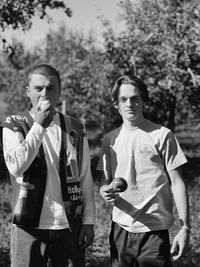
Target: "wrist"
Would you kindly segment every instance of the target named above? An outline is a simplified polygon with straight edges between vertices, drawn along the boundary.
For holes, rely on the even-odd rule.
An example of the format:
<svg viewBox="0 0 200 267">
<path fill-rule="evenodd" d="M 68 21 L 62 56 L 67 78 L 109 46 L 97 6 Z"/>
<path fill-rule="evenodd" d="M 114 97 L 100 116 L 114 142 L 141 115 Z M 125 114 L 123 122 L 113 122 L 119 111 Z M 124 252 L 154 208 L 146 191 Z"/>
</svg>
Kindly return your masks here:
<svg viewBox="0 0 200 267">
<path fill-rule="evenodd" d="M 102 191 L 103 190 L 105 190 L 103 189 L 107 187 L 107 184 L 105 184 L 101 186 L 100 185 L 99 190 L 100 194 Z"/>
</svg>

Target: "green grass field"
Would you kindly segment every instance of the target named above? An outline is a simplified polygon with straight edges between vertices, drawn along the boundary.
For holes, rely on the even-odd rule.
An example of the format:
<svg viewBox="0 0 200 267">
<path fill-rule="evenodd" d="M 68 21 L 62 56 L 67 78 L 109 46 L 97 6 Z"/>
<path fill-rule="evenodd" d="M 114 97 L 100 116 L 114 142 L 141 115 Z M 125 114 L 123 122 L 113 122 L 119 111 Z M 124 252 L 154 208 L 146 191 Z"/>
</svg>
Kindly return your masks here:
<svg viewBox="0 0 200 267">
<path fill-rule="evenodd" d="M 174 263 L 174 267 L 196 267 L 200 266 L 200 191 L 200 165 L 199 134 L 191 131 L 183 132 L 181 128 L 181 131 L 177 131 L 177 136 L 188 158 L 188 164 L 184 166 L 183 171 L 186 184 L 188 189 L 189 197 L 190 209 L 191 225 L 192 229 L 191 236 L 190 249 L 182 259 Z M 109 250 L 108 237 L 110 229 L 111 215 L 111 206 L 105 203 L 99 195 L 97 188 L 98 175 L 95 171 L 96 165 L 98 158 L 99 149 L 95 148 L 92 152 L 92 170 L 95 182 L 95 196 L 97 215 L 97 219 L 95 229 L 95 237 L 93 245 L 86 251 L 87 261 L 87 267 L 109 267 Z M 9 250 L 11 219 L 11 209 L 10 204 L 11 186 L 8 184 L 1 184 L 0 187 L 0 267 L 6 267 L 10 266 L 9 261 Z M 176 220 L 170 231 L 170 238 L 173 239 L 179 228 Z M 174 209 L 175 218 L 177 218 L 177 211 Z"/>
</svg>

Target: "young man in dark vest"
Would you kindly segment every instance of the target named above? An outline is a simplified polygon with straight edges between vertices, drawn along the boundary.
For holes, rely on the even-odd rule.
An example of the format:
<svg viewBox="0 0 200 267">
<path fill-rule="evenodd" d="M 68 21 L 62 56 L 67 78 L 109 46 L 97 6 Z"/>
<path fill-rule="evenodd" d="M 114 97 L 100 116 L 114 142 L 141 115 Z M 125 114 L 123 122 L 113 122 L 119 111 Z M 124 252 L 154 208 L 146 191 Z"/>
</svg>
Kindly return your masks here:
<svg viewBox="0 0 200 267">
<path fill-rule="evenodd" d="M 32 104 L 31 109 L 20 114 L 8 116 L 3 123 L 3 145 L 5 162 L 9 171 L 13 189 L 12 205 L 13 213 L 13 222 L 11 238 L 11 267 L 46 266 L 49 258 L 53 267 L 67 267 L 69 258 L 75 267 L 85 267 L 84 249 L 92 243 L 94 235 L 93 229 L 95 213 L 93 183 L 90 168 L 89 150 L 84 127 L 80 122 L 70 117 L 57 112 L 55 108 L 60 95 L 61 85 L 59 73 L 50 65 L 42 64 L 33 68 L 28 75 L 28 84 L 26 92 Z"/>
</svg>

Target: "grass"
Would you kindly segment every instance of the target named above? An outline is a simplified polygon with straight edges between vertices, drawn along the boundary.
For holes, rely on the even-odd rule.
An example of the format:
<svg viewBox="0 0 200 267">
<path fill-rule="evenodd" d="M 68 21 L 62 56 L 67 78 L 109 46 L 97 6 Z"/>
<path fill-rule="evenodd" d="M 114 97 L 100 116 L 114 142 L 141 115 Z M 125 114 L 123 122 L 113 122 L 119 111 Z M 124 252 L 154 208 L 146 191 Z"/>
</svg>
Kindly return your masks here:
<svg viewBox="0 0 200 267">
<path fill-rule="evenodd" d="M 95 186 L 95 197 L 97 212 L 97 219 L 95 229 L 95 238 L 92 246 L 86 250 L 86 254 L 87 262 L 86 267 L 109 267 L 109 249 L 108 238 L 110 230 L 111 214 L 111 206 L 105 203 L 99 195 L 97 190 L 97 186 Z M 200 219 L 200 179 L 193 179 L 188 185 L 189 198 L 191 210 L 191 224 L 192 228 L 191 241 L 191 248 L 188 252 L 182 259 L 175 263 L 174 262 L 174 267 L 195 267 L 200 266 L 200 229 L 199 225 Z M 1 242 L 0 247 L 0 267 L 9 267 L 9 251 L 11 219 L 11 211 L 9 202 L 11 189 L 9 185 L 3 185 L 0 189 L 1 202 L 0 207 L 2 212 L 1 213 L 0 221 L 1 225 L 0 232 L 0 238 Z M 176 221 L 171 229 L 170 233 L 171 241 L 177 232 L 179 227 Z M 177 219 L 177 213 L 175 209 L 175 216 Z"/>
<path fill-rule="evenodd" d="M 105 203 L 99 195 L 97 191 L 97 186 L 95 186 L 95 196 L 97 212 L 97 219 L 95 229 L 95 237 L 93 245 L 86 252 L 87 263 L 86 267 L 109 267 L 109 251 L 108 236 L 110 231 L 111 211 L 111 206 Z M 189 199 L 190 203 L 191 223 L 192 228 L 191 241 L 191 248 L 188 252 L 186 256 L 179 261 L 174 264 L 175 267 L 195 267 L 199 266 L 200 258 L 200 229 L 199 225 L 200 219 L 200 179 L 193 179 L 188 185 Z M 9 251 L 11 219 L 11 210 L 9 202 L 10 200 L 10 194 L 11 190 L 10 185 L 4 185 L 0 189 L 0 208 L 1 212 L 0 221 L 1 226 L 0 231 L 0 267 L 9 267 Z M 174 237 L 178 230 L 177 220 L 170 232 L 171 240 Z M 175 216 L 177 217 L 176 209 L 175 212 Z"/>
<path fill-rule="evenodd" d="M 200 229 L 199 225 L 200 219 L 200 167 L 199 132 L 198 134 L 192 131 L 193 130 L 185 132 L 181 129 L 180 131 L 177 131 L 177 136 L 188 157 L 188 164 L 184 166 L 183 171 L 186 184 L 188 189 L 190 208 L 191 225 L 192 229 L 191 236 L 190 249 L 185 256 L 178 261 L 174 263 L 174 267 L 196 267 L 200 266 Z M 97 184 L 95 182 L 95 196 L 97 219 L 95 229 L 95 238 L 92 246 L 86 250 L 87 267 L 109 267 L 109 249 L 108 238 L 110 230 L 111 216 L 111 206 L 105 203 L 98 193 Z M 10 203 L 11 187 L 8 183 L 0 184 L 0 260 L 0 267 L 10 267 L 9 258 L 10 231 L 11 223 L 11 210 Z M 93 173 L 94 180 L 97 181 L 100 179 L 95 170 L 98 160 L 99 148 L 93 148 L 92 153 L 92 164 L 91 168 Z M 176 220 L 170 231 L 170 239 L 172 240 L 178 231 L 179 228 L 176 208 L 174 212 Z"/>
<path fill-rule="evenodd" d="M 11 207 L 10 203 L 11 199 L 11 187 L 10 185 L 6 183 L 2 183 L 0 186 L 0 241 L 0 267 L 6 267 L 10 266 L 9 253 L 10 239 L 11 219 Z"/>
</svg>

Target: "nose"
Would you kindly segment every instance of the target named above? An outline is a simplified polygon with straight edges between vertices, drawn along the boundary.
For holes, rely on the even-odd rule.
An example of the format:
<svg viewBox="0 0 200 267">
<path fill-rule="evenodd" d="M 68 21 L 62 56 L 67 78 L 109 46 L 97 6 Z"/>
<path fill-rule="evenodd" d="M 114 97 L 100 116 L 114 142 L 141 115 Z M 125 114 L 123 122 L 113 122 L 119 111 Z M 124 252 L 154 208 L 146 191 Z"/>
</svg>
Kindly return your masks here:
<svg viewBox="0 0 200 267">
<path fill-rule="evenodd" d="M 46 87 L 43 87 L 42 91 L 41 92 L 41 96 L 44 98 L 46 98 L 47 94 L 47 90 Z"/>
<path fill-rule="evenodd" d="M 132 102 L 130 98 L 128 98 L 126 102 L 127 107 L 128 106 L 132 106 Z"/>
</svg>

